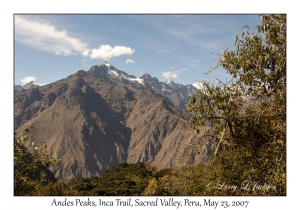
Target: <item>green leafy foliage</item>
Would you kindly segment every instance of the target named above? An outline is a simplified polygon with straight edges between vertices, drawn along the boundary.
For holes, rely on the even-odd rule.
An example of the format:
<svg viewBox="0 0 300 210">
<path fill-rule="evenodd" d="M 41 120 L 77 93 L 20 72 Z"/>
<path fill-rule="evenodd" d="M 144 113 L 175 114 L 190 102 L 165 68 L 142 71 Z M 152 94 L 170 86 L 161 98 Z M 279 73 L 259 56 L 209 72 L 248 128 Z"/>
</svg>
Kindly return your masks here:
<svg viewBox="0 0 300 210">
<path fill-rule="evenodd" d="M 54 165 L 58 160 L 57 156 L 52 156 L 47 154 L 47 145 L 44 143 L 40 143 L 39 145 L 35 145 L 35 142 L 27 142 L 30 141 L 29 129 L 34 129 L 31 127 L 26 127 L 20 135 L 14 134 L 14 195 L 30 195 L 34 192 L 36 188 L 47 184 L 50 181 L 55 181 L 54 177 L 48 169 L 49 165 Z"/>
<path fill-rule="evenodd" d="M 69 185 L 68 184 L 61 181 L 56 181 L 58 182 L 50 182 L 45 185 L 37 184 L 36 184 L 35 188 L 31 193 L 30 195 L 35 196 L 76 196 L 80 195 L 78 191 L 79 190 L 74 189 Z"/>
<path fill-rule="evenodd" d="M 152 176 L 152 173 L 147 164 L 141 163 L 132 164 L 126 163 L 122 163 L 108 170 L 107 170 L 101 178 L 96 177 L 92 178 L 76 178 L 71 180 L 69 184 L 72 188 L 78 190 L 81 195 L 92 196 L 121 196 L 140 195 L 148 184 L 149 180 Z"/>
<path fill-rule="evenodd" d="M 246 193 L 253 195 L 257 193 L 261 195 L 285 195 L 286 179 L 286 15 L 262 15 L 262 23 L 257 26 L 258 33 L 249 34 L 246 26 L 241 38 L 236 37 L 236 50 L 231 51 L 226 50 L 220 55 L 216 68 L 221 66 L 232 76 L 231 80 L 225 83 L 219 82 L 213 85 L 209 82 L 204 82 L 203 89 L 198 91 L 198 96 L 190 96 L 187 110 L 194 115 L 190 121 L 195 134 L 202 126 L 209 125 L 223 147 L 222 151 L 216 151 L 214 160 L 211 164 L 218 168 L 214 179 L 222 179 L 232 184 L 239 184 L 247 180 L 253 183 L 258 182 L 277 186 L 276 191 L 269 192 L 255 191 Z"/>
<path fill-rule="evenodd" d="M 15 195 L 67 195 L 106 196 L 111 195 L 120 196 L 145 195 L 149 196 L 178 195 L 183 196 L 228 195 L 286 195 L 286 15 L 262 15 L 262 23 L 257 26 L 257 33 L 249 34 L 245 25 L 241 38 L 237 35 L 235 40 L 236 50 L 231 51 L 226 50 L 221 54 L 216 67 L 222 67 L 232 76 L 231 80 L 225 83 L 220 82 L 214 83 L 205 81 L 197 96 L 191 96 L 188 101 L 187 110 L 193 115 L 190 121 L 193 132 L 197 133 L 203 126 L 210 126 L 212 135 L 219 141 L 214 154 L 214 158 L 207 164 L 198 164 L 177 169 L 164 169 L 159 171 L 145 163 L 138 163 L 134 164 L 122 163 L 105 172 L 101 178 L 74 178 L 68 183 L 59 182 L 55 183 L 47 182 L 44 174 L 33 180 L 33 175 L 41 166 L 47 168 L 50 164 L 54 164 L 57 158 L 47 155 L 46 148 L 43 144 L 36 148 L 34 144 L 27 146 L 23 143 L 29 140 L 29 129 L 26 128 L 22 134 L 14 139 L 14 183 Z"/>
</svg>

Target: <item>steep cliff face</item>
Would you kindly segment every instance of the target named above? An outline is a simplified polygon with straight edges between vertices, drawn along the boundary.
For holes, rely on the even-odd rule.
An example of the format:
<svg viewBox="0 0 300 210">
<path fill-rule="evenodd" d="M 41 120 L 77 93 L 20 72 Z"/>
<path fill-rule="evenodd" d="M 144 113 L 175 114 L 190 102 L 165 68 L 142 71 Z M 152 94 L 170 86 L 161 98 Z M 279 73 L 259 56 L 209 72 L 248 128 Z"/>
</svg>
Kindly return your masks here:
<svg viewBox="0 0 300 210">
<path fill-rule="evenodd" d="M 74 177 L 87 177 L 100 176 L 109 168 L 123 162 L 149 162 L 160 169 L 167 167 L 177 167 L 187 164 L 189 158 L 184 155 L 185 146 L 197 138 L 188 128 L 188 120 L 172 102 L 157 91 L 143 86 L 140 79 L 132 77 L 133 82 L 126 76 L 121 78 L 109 74 L 107 66 L 103 64 L 87 72 L 80 71 L 64 79 L 35 89 L 15 91 L 15 131 L 30 122 L 35 128 L 32 132 L 32 140 L 46 142 L 50 153 L 56 153 L 61 160 L 51 170 L 58 179 L 68 180 Z M 209 154 L 207 149 L 202 148 L 198 155 L 197 161 L 203 161 Z M 128 82 L 121 82 L 124 78 Z"/>
</svg>

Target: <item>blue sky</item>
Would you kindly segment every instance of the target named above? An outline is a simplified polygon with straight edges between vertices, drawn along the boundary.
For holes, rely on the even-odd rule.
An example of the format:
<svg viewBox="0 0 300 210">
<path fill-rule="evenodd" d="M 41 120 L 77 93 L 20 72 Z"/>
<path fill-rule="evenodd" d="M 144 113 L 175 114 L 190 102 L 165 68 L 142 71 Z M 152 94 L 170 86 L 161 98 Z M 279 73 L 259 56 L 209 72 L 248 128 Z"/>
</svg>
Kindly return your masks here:
<svg viewBox="0 0 300 210">
<path fill-rule="evenodd" d="M 299 105 L 297 101 L 299 77 L 298 65 L 299 37 L 299 14 L 297 1 L 291 1 L 285 4 L 280 1 L 268 1 L 254 0 L 250 2 L 242 2 L 238 0 L 226 1 L 218 0 L 203 3 L 195 0 L 175 1 L 171 4 L 167 1 L 152 0 L 147 2 L 135 0 L 123 1 L 118 0 L 102 1 L 73 1 L 71 5 L 69 1 L 53 0 L 48 4 L 43 1 L 31 0 L 24 1 L 16 0 L 12 1 L 4 1 L 1 8 L 1 64 L 2 70 L 1 74 L 4 79 L 0 84 L 4 101 L 1 106 L 1 116 L 5 119 L 1 121 L 1 126 L 4 133 L 3 139 L 11 139 L 13 131 L 13 106 L 14 99 L 12 81 L 19 85 L 24 77 L 34 76 L 39 83 L 49 83 L 65 77 L 81 69 L 88 70 L 82 63 L 83 58 L 79 51 L 70 56 L 58 55 L 53 52 L 46 52 L 23 41 L 15 39 L 12 35 L 15 31 L 14 17 L 16 13 L 30 14 L 35 13 L 108 13 L 230 13 L 287 13 L 288 43 L 287 47 L 289 72 L 287 76 L 288 86 L 288 119 L 287 127 L 289 142 L 287 150 L 289 154 L 288 165 L 293 166 L 298 165 L 299 151 L 298 131 Z M 176 30 L 176 21 L 173 25 L 165 24 L 160 27 L 165 21 L 152 17 L 152 23 L 142 19 L 143 16 L 135 20 L 122 17 L 120 21 L 110 21 L 88 16 L 87 18 L 75 18 L 67 16 L 29 16 L 23 17 L 29 20 L 38 20 L 42 23 L 47 23 L 55 27 L 59 31 L 65 30 L 70 37 L 76 38 L 87 44 L 89 49 L 97 49 L 102 45 L 108 45 L 115 47 L 114 42 L 121 46 L 130 47 L 135 50 L 133 54 L 113 58 L 109 61 L 118 68 L 132 74 L 149 71 L 149 73 L 163 81 L 168 80 L 163 77 L 161 72 L 169 72 L 188 67 L 191 60 L 199 60 L 198 70 L 190 68 L 191 75 L 180 74 L 174 81 L 184 83 L 191 83 L 205 78 L 202 74 L 215 65 L 214 56 L 210 55 L 210 50 L 198 46 L 202 43 L 209 45 L 216 51 L 222 47 L 234 48 L 235 31 L 242 32 L 242 27 L 245 23 L 252 27 L 261 21 L 256 15 L 252 16 L 239 15 L 231 17 L 227 15 L 218 17 L 219 24 L 214 25 L 221 33 L 204 33 L 196 30 L 199 34 L 187 34 L 182 31 L 178 34 L 162 30 L 172 28 Z M 289 168 L 288 196 L 283 199 L 268 199 L 269 201 L 248 197 L 252 207 L 257 209 L 267 205 L 275 209 L 284 208 L 287 204 L 297 206 L 297 194 L 299 187 L 297 179 L 298 167 Z M 50 199 L 46 197 L 36 199 L 34 204 L 29 198 L 18 203 L 18 199 L 6 195 L 13 195 L 13 188 L 8 180 L 14 181 L 10 173 L 5 173 L 1 185 L 6 193 L 4 199 L 13 202 L 6 202 L 3 206 L 12 204 L 23 208 L 27 206 L 33 209 L 47 208 Z M 12 148 L 11 141 L 3 141 L 1 155 L 12 158 L 2 158 L 1 165 L 9 171 L 13 163 L 12 152 L 8 148 Z M 201 25 L 208 31 L 211 27 L 212 16 L 202 15 L 203 21 L 190 21 L 186 28 L 192 28 L 191 24 Z M 161 48 L 165 45 L 178 47 L 176 53 L 177 57 L 167 58 L 165 54 L 157 54 L 156 51 L 173 48 Z M 168 62 L 166 66 L 149 62 L 144 64 L 144 57 L 150 58 L 150 54 L 158 60 Z M 146 52 L 137 46 L 142 44 L 155 48 Z M 129 38 L 126 43 L 123 35 L 129 36 L 130 31 L 134 45 L 129 45 Z M 112 36 L 118 29 L 124 33 L 119 33 L 119 42 Z M 99 63 L 103 61 L 94 59 L 85 62 L 91 65 Z M 225 77 L 221 68 L 214 73 L 219 76 Z M 110 30 L 100 30 L 100 24 L 107 26 Z M 125 64 L 126 59 L 133 59 L 135 63 Z M 191 42 L 195 39 L 202 42 L 196 45 Z M 137 38 L 137 34 L 146 38 L 142 41 Z M 133 24 L 124 24 L 125 20 Z M 180 35 L 192 38 L 180 38 Z M 91 23 L 88 18 L 95 20 Z M 147 27 L 148 33 L 143 31 Z M 171 66 L 177 68 L 172 71 Z M 186 57 L 187 61 L 180 57 Z M 127 29 L 127 33 L 123 32 Z"/>
<path fill-rule="evenodd" d="M 14 15 L 14 22 L 15 32 L 14 43 L 15 84 L 23 84 L 33 79 L 38 83 L 47 84 L 69 76 L 79 70 L 87 70 L 92 66 L 106 61 L 119 69 L 136 76 L 141 76 L 146 72 L 162 81 L 172 80 L 182 84 L 190 84 L 210 78 L 204 75 L 211 67 L 215 66 L 217 55 L 213 54 L 227 48 L 234 49 L 234 44 L 236 32 L 241 35 L 245 23 L 252 29 L 262 21 L 257 15 L 135 15 Z M 219 69 L 214 71 L 211 79 L 218 78 L 222 80 L 229 78 L 224 69 Z"/>
</svg>

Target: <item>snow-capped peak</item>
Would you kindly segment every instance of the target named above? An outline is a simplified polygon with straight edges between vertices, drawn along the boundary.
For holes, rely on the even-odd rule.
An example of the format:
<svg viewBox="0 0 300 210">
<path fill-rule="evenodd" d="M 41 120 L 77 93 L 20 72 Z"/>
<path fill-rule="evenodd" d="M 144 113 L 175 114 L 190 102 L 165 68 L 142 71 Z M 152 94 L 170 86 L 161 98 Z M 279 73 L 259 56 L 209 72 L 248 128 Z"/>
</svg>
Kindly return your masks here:
<svg viewBox="0 0 300 210">
<path fill-rule="evenodd" d="M 198 89 L 202 89 L 203 87 L 203 85 L 199 82 L 195 82 L 191 85 Z"/>
<path fill-rule="evenodd" d="M 99 66 L 103 64 L 107 66 L 108 67 L 110 67 L 112 65 L 106 62 L 108 61 L 104 61 L 100 64 L 99 65 Z"/>
</svg>

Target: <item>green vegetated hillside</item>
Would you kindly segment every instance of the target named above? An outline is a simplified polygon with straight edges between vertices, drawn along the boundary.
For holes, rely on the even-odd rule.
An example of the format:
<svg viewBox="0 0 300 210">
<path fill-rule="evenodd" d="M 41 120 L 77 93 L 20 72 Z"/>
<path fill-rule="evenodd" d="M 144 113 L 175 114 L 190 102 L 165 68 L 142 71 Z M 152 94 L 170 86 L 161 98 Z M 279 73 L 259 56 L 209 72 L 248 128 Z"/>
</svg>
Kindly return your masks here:
<svg viewBox="0 0 300 210">
<path fill-rule="evenodd" d="M 211 131 L 201 138 L 186 147 L 187 155 L 192 154 L 200 144 L 212 144 L 208 139 L 213 136 L 217 143 L 212 160 L 206 164 L 200 163 L 178 168 L 157 170 L 146 163 L 122 163 L 106 171 L 102 177 L 86 178 L 74 178 L 69 183 L 47 181 L 45 174 L 41 179 L 32 179 L 32 172 L 41 166 L 47 167 L 57 161 L 55 157 L 46 155 L 45 150 L 38 150 L 33 146 L 26 148 L 22 142 L 26 140 L 28 130 L 20 136 L 15 138 L 15 195 L 86 195 L 90 196 L 111 195 L 151 195 L 156 196 L 165 195 L 174 196 L 179 195 L 264 195 L 286 195 L 286 15 L 263 15 L 261 24 L 257 26 L 257 33 L 248 34 L 246 26 L 241 37 L 236 37 L 236 50 L 232 51 L 225 50 L 219 57 L 217 65 L 223 67 L 233 78 L 226 83 L 213 83 L 205 82 L 198 94 L 189 98 L 187 109 L 192 115 L 190 120 L 192 131 L 196 134 L 202 126 L 211 125 Z M 27 160 L 31 153 L 33 157 L 29 159 L 32 163 L 29 168 Z M 28 153 L 29 149 L 37 152 Z"/>
</svg>

